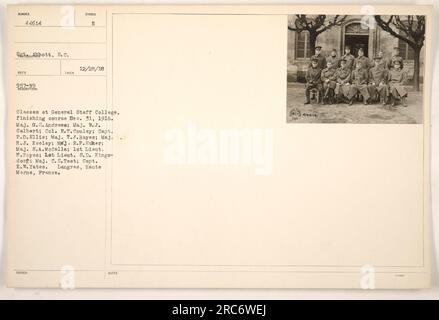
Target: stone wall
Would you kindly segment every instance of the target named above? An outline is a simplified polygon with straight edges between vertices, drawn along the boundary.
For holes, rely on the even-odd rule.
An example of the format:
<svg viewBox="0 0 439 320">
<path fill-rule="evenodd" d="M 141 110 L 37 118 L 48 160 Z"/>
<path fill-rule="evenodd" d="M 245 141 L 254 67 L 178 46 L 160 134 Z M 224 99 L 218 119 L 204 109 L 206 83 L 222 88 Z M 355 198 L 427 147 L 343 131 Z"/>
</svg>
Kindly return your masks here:
<svg viewBox="0 0 439 320">
<path fill-rule="evenodd" d="M 288 67 L 287 71 L 288 77 L 288 82 L 303 82 L 305 81 L 304 77 L 310 62 L 309 59 L 296 58 L 295 53 L 296 42 L 297 36 L 295 31 L 288 30 Z M 391 58 L 391 57 L 394 46 L 398 46 L 398 39 L 390 35 L 376 26 L 377 30 L 370 30 L 370 42 L 368 55 L 371 57 L 376 54 L 380 48 L 384 51 L 386 60 Z M 320 34 L 315 44 L 322 46 L 322 53 L 328 56 L 333 48 L 337 50 L 339 58 L 342 55 L 343 35 L 343 26 L 335 27 Z M 406 60 L 404 63 L 404 69 L 407 71 L 410 82 L 413 78 L 414 64 L 413 60 Z M 421 52 L 421 63 L 420 70 L 421 80 L 422 82 L 424 48 Z M 348 22 L 362 18 L 359 16 L 352 16 Z M 294 17 L 289 19 L 294 21 Z"/>
</svg>

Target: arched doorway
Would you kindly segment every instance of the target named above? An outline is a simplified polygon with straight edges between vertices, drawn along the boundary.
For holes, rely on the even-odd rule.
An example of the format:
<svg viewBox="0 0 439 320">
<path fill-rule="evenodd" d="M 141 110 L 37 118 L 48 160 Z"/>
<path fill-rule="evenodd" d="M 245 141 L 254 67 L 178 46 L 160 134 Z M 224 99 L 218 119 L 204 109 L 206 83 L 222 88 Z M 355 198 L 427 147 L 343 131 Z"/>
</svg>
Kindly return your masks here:
<svg viewBox="0 0 439 320">
<path fill-rule="evenodd" d="M 355 22 L 350 22 L 345 25 L 344 30 L 344 43 L 343 50 L 348 44 L 351 48 L 351 54 L 357 57 L 357 53 L 360 48 L 363 48 L 366 58 L 369 54 L 369 28 L 363 28 L 360 22 L 353 21 Z"/>
</svg>

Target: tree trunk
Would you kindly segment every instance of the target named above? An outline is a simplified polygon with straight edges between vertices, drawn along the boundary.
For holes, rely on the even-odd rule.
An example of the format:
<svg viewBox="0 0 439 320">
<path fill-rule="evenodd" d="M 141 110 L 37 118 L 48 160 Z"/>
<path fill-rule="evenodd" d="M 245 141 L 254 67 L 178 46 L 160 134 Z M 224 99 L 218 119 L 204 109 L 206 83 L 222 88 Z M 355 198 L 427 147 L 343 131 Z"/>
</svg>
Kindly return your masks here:
<svg viewBox="0 0 439 320">
<path fill-rule="evenodd" d="M 413 48 L 414 50 L 414 75 L 413 73 L 414 88 L 416 91 L 420 91 L 420 85 L 419 81 L 420 75 L 420 54 L 421 48 L 417 47 L 418 48 Z"/>
<path fill-rule="evenodd" d="M 315 49 L 317 36 L 318 34 L 314 31 L 309 31 L 309 42 L 311 54 L 311 56 L 315 54 Z"/>
</svg>

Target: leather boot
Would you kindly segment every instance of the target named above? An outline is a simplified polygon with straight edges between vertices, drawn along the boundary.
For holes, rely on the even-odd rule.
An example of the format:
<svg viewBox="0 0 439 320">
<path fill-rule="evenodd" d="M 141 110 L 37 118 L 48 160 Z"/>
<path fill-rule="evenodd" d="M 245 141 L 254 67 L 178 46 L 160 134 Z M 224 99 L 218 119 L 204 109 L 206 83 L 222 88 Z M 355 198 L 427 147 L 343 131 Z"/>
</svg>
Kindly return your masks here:
<svg viewBox="0 0 439 320">
<path fill-rule="evenodd" d="M 402 97 L 402 103 L 403 107 L 407 107 L 406 96 Z"/>
</svg>

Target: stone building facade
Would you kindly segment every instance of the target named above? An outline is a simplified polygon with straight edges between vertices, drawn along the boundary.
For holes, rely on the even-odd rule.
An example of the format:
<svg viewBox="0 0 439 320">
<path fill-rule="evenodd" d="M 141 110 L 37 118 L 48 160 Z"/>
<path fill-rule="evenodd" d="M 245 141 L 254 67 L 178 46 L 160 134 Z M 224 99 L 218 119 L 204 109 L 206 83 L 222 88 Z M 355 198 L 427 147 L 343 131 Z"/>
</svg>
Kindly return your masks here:
<svg viewBox="0 0 439 320">
<path fill-rule="evenodd" d="M 361 22 L 362 16 L 351 15 L 344 21 L 343 25 L 334 27 L 321 33 L 317 38 L 316 45 L 322 46 L 322 53 L 326 56 L 330 55 L 332 49 L 336 49 L 338 58 L 342 55 L 347 44 L 351 46 L 351 53 L 357 56 L 356 52 L 360 47 L 364 48 L 365 56 L 372 58 L 380 49 L 383 50 L 385 58 L 390 59 L 394 47 L 399 46 L 401 55 L 404 60 L 404 68 L 407 72 L 409 81 L 413 78 L 413 68 L 414 64 L 413 55 L 413 49 L 405 42 L 391 35 L 382 29 L 376 24 L 374 28 L 367 28 Z M 304 81 L 304 76 L 308 67 L 312 53 L 309 48 L 309 37 L 307 32 L 303 31 L 299 33 L 288 29 L 288 82 L 300 82 Z M 422 84 L 422 78 L 424 66 L 424 47 L 421 51 L 420 66 L 420 81 Z M 289 24 L 294 25 L 295 15 L 289 16 Z"/>
</svg>

